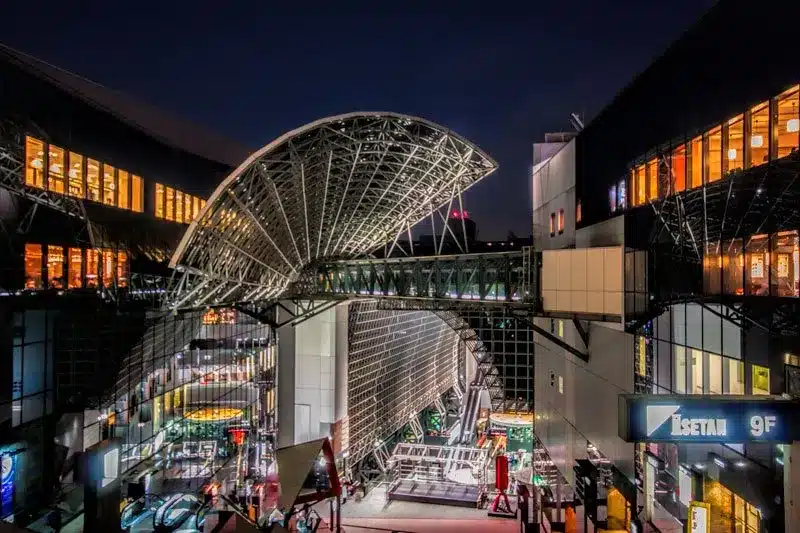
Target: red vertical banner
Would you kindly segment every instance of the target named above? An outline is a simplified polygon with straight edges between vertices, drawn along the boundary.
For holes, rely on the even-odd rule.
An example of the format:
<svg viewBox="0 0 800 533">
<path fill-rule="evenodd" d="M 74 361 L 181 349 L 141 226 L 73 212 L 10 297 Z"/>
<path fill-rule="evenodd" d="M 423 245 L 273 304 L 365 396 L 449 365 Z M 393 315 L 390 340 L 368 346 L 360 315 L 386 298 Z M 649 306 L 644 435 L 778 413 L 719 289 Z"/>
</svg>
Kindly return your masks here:
<svg viewBox="0 0 800 533">
<path fill-rule="evenodd" d="M 496 478 L 495 483 L 496 487 L 499 491 L 503 491 L 507 490 L 509 482 L 508 472 L 508 458 L 504 455 L 499 455 L 496 457 L 495 468 Z"/>
</svg>

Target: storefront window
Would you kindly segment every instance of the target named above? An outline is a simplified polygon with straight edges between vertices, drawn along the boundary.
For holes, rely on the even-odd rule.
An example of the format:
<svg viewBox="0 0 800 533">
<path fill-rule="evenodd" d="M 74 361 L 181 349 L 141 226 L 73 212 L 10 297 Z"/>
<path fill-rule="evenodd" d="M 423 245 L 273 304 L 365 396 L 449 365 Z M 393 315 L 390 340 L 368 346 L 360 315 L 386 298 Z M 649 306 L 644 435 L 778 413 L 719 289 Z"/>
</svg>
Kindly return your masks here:
<svg viewBox="0 0 800 533">
<path fill-rule="evenodd" d="M 635 205 L 643 205 L 647 200 L 646 177 L 646 169 L 645 165 L 640 165 L 635 170 Z"/>
<path fill-rule="evenodd" d="M 64 278 L 64 252 L 62 247 L 58 246 L 47 246 L 47 257 L 48 287 L 53 288 L 64 288 L 65 279 Z"/>
<path fill-rule="evenodd" d="M 753 364 L 752 367 L 752 395 L 770 395 L 770 369 L 766 367 Z"/>
<path fill-rule="evenodd" d="M 691 163 L 689 169 L 689 180 L 690 188 L 700 187 L 704 182 L 703 171 L 704 167 L 703 160 L 703 144 L 702 137 L 698 136 L 690 142 L 690 155 Z"/>
<path fill-rule="evenodd" d="M 740 114 L 729 121 L 727 130 L 726 171 L 730 172 L 744 168 L 744 126 L 743 115 Z"/>
<path fill-rule="evenodd" d="M 617 197 L 617 209 L 625 209 L 627 206 L 627 193 L 626 182 L 624 179 L 619 181 L 617 191 L 618 196 Z"/>
<path fill-rule="evenodd" d="M 769 284 L 768 280 L 769 270 L 769 239 L 766 234 L 752 236 L 747 243 L 745 254 L 745 286 L 746 294 L 750 295 L 765 296 L 769 294 Z"/>
<path fill-rule="evenodd" d="M 116 255 L 113 250 L 102 250 L 102 261 L 103 265 L 102 274 L 102 282 L 104 287 L 108 288 L 114 286 L 116 265 L 115 256 Z"/>
<path fill-rule="evenodd" d="M 116 179 L 114 167 L 103 163 L 103 203 L 107 205 L 116 206 Z"/>
<path fill-rule="evenodd" d="M 789 297 L 800 297 L 800 267 L 798 253 L 798 232 L 795 230 L 780 232 L 771 236 L 771 248 L 772 254 L 770 262 L 771 273 L 770 278 L 772 296 Z"/>
<path fill-rule="evenodd" d="M 123 251 L 119 251 L 117 257 L 117 278 L 119 287 L 127 287 L 128 275 L 128 266 L 127 253 Z"/>
<path fill-rule="evenodd" d="M 723 259 L 723 293 L 731 295 L 744 295 L 744 260 L 742 239 L 734 239 L 723 242 L 721 251 Z"/>
<path fill-rule="evenodd" d="M 703 377 L 703 352 L 695 349 L 689 349 L 690 353 L 691 365 L 689 371 L 689 375 L 690 381 L 688 389 L 688 394 L 704 394 Z"/>
<path fill-rule="evenodd" d="M 708 353 L 709 373 L 709 388 L 708 390 L 709 394 L 723 394 L 723 380 L 722 357 L 715 354 Z"/>
<path fill-rule="evenodd" d="M 31 186 L 40 188 L 44 188 L 44 142 L 34 138 L 26 136 L 25 147 L 25 158 L 26 162 L 25 173 L 25 184 Z"/>
<path fill-rule="evenodd" d="M 83 156 L 73 152 L 69 152 L 69 169 L 68 173 L 69 185 L 68 195 L 78 198 L 84 198 L 83 181 Z"/>
<path fill-rule="evenodd" d="M 99 252 L 95 249 L 88 249 L 86 252 L 86 288 L 94 288 L 98 286 L 99 266 Z"/>
<path fill-rule="evenodd" d="M 65 194 L 65 151 L 61 148 L 57 147 L 53 145 L 49 145 L 48 150 L 49 157 L 48 162 L 49 166 L 48 171 L 48 190 L 61 194 Z"/>
<path fill-rule="evenodd" d="M 167 187 L 165 189 L 165 196 L 166 200 L 165 205 L 165 218 L 170 221 L 175 221 L 175 211 L 174 207 L 175 193 L 174 189 Z"/>
<path fill-rule="evenodd" d="M 750 151 L 750 162 L 751 166 L 757 166 L 769 162 L 769 144 L 770 140 L 769 129 L 769 102 L 764 102 L 750 109 L 750 122 L 751 126 L 749 147 Z"/>
<path fill-rule="evenodd" d="M 686 188 L 686 172 L 687 168 L 686 163 L 686 145 L 682 145 L 672 151 L 670 158 L 671 174 L 672 185 L 674 194 L 684 191 Z"/>
<path fill-rule="evenodd" d="M 118 191 L 117 206 L 124 209 L 129 209 L 129 173 L 123 170 L 118 170 Z"/>
<path fill-rule="evenodd" d="M 132 175 L 132 210 L 140 213 L 144 211 L 143 207 L 143 201 L 144 195 L 142 178 L 136 175 Z"/>
<path fill-rule="evenodd" d="M 98 202 L 100 201 L 100 163 L 87 157 L 87 189 L 88 195 L 87 199 Z"/>
<path fill-rule="evenodd" d="M 723 379 L 725 386 L 723 390 L 723 394 L 742 395 L 745 393 L 744 372 L 744 364 L 742 361 L 725 357 L 727 358 L 723 358 Z"/>
<path fill-rule="evenodd" d="M 657 157 L 648 162 L 647 167 L 647 201 L 655 201 L 659 196 L 658 176 L 659 164 Z"/>
<path fill-rule="evenodd" d="M 682 346 L 675 345 L 674 348 L 675 359 L 674 372 L 674 392 L 678 394 L 686 394 L 687 392 L 686 382 L 687 378 L 686 349 Z"/>
<path fill-rule="evenodd" d="M 775 122 L 777 145 L 777 157 L 781 158 L 797 150 L 800 145 L 800 113 L 798 97 L 800 96 L 800 86 L 794 86 L 793 88 L 780 95 L 777 100 L 777 118 Z"/>
<path fill-rule="evenodd" d="M 82 288 L 82 265 L 83 253 L 80 248 L 69 248 L 68 253 L 68 288 L 73 289 Z"/>
<path fill-rule="evenodd" d="M 719 126 L 709 131 L 705 134 L 705 163 L 707 182 L 710 183 L 717 181 L 722 178 L 722 128 Z"/>
<path fill-rule="evenodd" d="M 43 286 L 42 279 L 43 257 L 42 246 L 38 244 L 25 244 L 25 256 L 24 260 L 25 266 L 25 289 L 41 289 Z"/>
</svg>

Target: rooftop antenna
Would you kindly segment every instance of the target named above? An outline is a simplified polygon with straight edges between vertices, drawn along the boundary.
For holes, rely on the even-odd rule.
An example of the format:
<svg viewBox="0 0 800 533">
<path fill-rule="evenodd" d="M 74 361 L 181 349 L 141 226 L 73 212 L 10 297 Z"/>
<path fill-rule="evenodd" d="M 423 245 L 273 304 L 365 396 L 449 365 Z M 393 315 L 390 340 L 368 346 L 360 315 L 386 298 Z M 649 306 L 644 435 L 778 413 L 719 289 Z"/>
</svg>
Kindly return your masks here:
<svg viewBox="0 0 800 533">
<path fill-rule="evenodd" d="M 577 132 L 581 132 L 584 128 L 584 124 L 580 117 L 577 113 L 571 113 L 570 118 L 570 122 L 573 127 Z"/>
</svg>

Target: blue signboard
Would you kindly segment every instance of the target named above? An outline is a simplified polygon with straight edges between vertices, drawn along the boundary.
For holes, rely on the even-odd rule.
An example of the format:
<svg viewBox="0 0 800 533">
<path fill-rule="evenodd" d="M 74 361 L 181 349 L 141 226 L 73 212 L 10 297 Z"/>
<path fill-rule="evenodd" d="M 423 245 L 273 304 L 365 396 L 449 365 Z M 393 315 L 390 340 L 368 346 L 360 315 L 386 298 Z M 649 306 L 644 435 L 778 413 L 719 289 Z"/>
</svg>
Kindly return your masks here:
<svg viewBox="0 0 800 533">
<path fill-rule="evenodd" d="M 730 443 L 762 442 L 787 443 L 800 439 L 800 401 L 771 397 L 745 396 L 646 395 L 620 395 L 619 431 L 620 437 L 628 442 L 685 442 Z"/>
</svg>

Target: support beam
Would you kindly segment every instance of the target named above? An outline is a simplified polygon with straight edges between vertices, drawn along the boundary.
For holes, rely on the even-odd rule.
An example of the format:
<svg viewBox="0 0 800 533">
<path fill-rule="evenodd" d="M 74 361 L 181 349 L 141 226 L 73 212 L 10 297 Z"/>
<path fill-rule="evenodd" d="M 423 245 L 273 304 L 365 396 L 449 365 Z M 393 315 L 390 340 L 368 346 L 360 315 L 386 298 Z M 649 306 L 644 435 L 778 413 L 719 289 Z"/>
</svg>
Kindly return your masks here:
<svg viewBox="0 0 800 533">
<path fill-rule="evenodd" d="M 531 322 L 530 325 L 531 329 L 537 332 L 551 342 L 564 349 L 585 362 L 589 362 L 589 357 L 588 353 L 581 352 L 581 351 L 567 343 L 562 339 L 543 328 Z"/>
<path fill-rule="evenodd" d="M 584 347 L 588 350 L 589 344 L 589 331 L 584 327 L 582 322 L 578 319 L 574 317 L 573 322 L 577 331 L 583 342 Z"/>
</svg>

